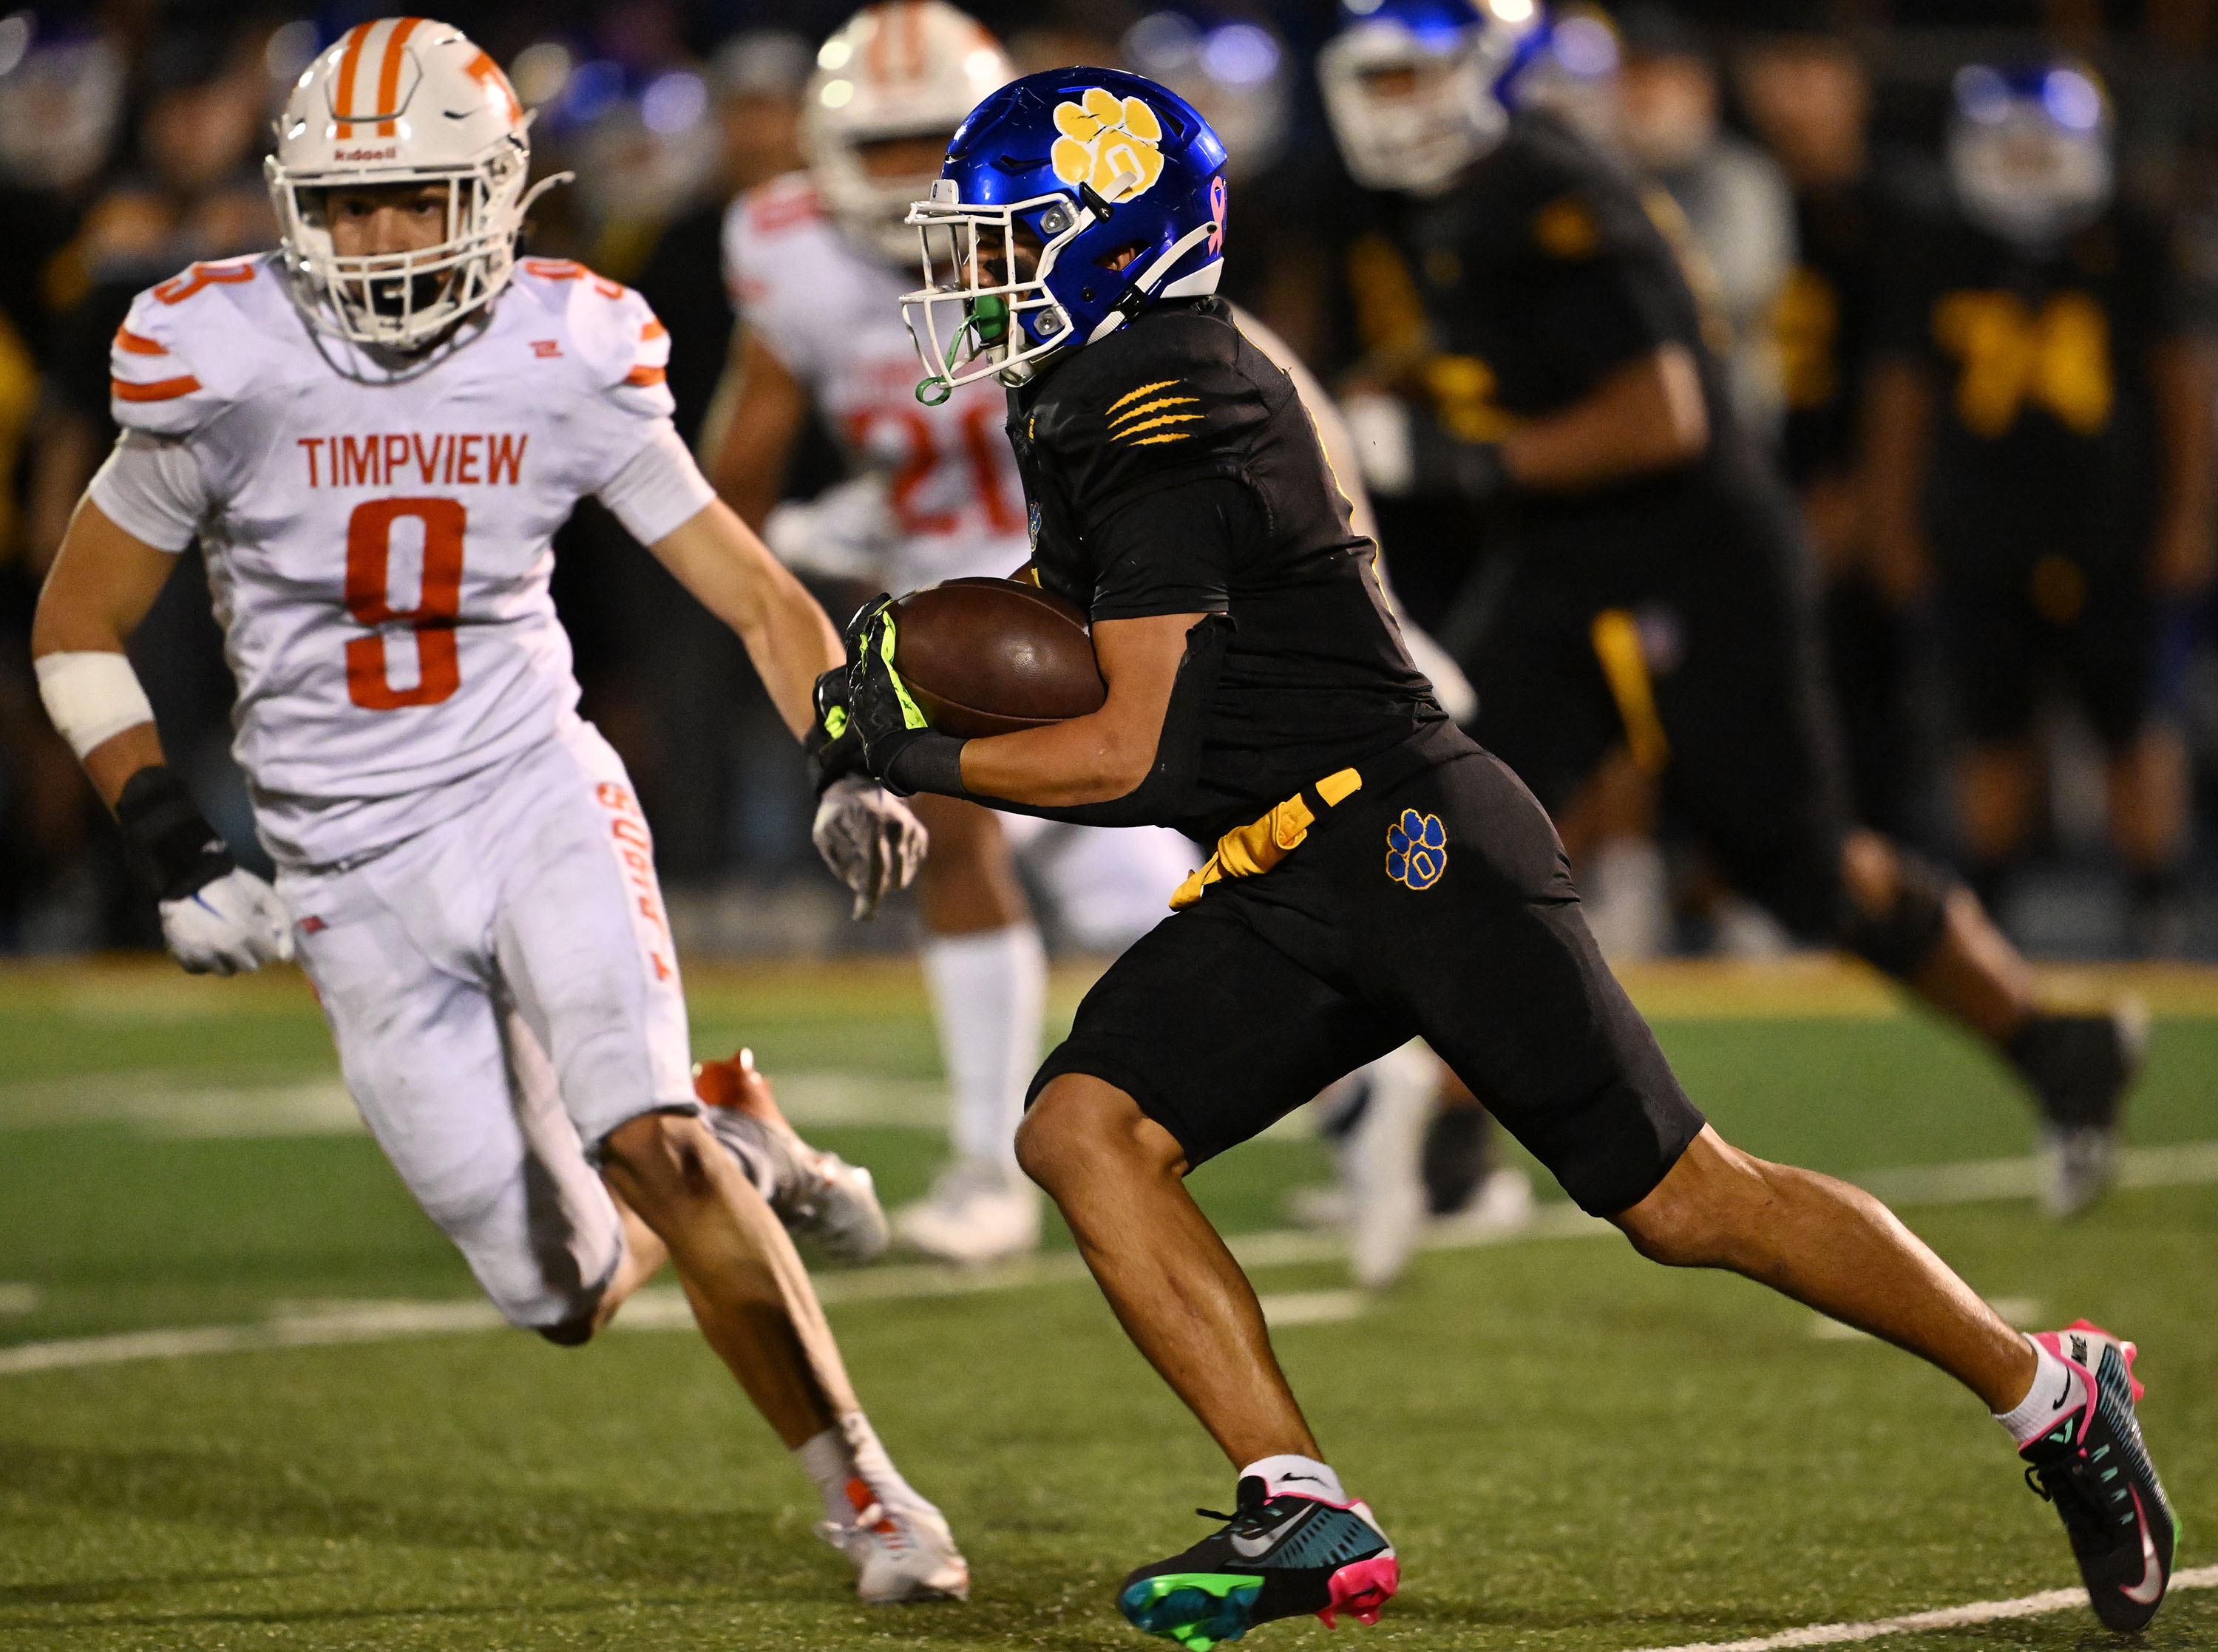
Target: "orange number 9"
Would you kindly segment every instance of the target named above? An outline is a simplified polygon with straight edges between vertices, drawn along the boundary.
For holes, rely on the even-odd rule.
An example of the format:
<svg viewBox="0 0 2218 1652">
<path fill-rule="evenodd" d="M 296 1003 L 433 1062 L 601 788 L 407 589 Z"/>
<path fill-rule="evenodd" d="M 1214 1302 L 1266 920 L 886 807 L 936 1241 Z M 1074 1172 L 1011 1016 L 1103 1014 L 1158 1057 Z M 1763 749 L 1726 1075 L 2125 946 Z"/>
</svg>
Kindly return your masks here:
<svg viewBox="0 0 2218 1652">
<path fill-rule="evenodd" d="M 349 614 L 375 634 L 347 642 L 345 660 L 350 697 L 357 707 L 379 711 L 439 703 L 460 686 L 457 641 L 454 627 L 458 612 L 467 512 L 461 502 L 449 498 L 397 498 L 364 502 L 349 517 L 344 597 Z M 388 585 L 393 522 L 403 517 L 418 519 L 424 533 L 419 605 L 404 612 L 390 606 Z M 391 623 L 406 623 L 414 630 L 418 658 L 418 681 L 413 688 L 395 690 L 387 678 L 385 638 L 375 628 Z"/>
</svg>

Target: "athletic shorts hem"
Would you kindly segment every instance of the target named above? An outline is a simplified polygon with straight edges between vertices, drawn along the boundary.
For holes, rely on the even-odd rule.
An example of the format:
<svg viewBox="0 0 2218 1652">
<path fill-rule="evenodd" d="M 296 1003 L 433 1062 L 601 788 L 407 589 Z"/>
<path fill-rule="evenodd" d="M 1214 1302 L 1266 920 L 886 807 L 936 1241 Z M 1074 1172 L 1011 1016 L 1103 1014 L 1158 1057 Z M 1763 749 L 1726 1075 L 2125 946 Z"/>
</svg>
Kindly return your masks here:
<svg viewBox="0 0 2218 1652">
<path fill-rule="evenodd" d="M 697 1098 L 682 1100 L 649 1101 L 614 1121 L 592 1141 L 584 1144 L 585 1158 L 598 1171 L 604 1166 L 605 1143 L 616 1131 L 639 1117 L 657 1114 L 697 1117 L 703 1116 L 704 1108 Z"/>
</svg>

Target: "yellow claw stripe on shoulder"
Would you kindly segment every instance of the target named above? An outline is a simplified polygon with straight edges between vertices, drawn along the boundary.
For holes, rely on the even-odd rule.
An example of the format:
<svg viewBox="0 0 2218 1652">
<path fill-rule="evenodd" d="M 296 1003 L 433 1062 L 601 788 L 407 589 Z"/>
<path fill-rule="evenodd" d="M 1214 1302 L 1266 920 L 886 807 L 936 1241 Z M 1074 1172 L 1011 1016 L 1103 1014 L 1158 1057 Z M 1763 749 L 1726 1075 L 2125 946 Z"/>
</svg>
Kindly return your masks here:
<svg viewBox="0 0 2218 1652">
<path fill-rule="evenodd" d="M 1133 445 L 1143 445 L 1143 439 L 1137 438 L 1137 432 L 1179 423 L 1201 421 L 1205 416 L 1199 414 L 1164 414 L 1126 427 L 1112 434 L 1112 440 L 1130 442 Z M 1193 433 L 1178 433 L 1187 436 Z"/>
<path fill-rule="evenodd" d="M 1193 432 L 1173 432 L 1135 439 L 1130 445 L 1152 445 L 1190 438 Z"/>
<path fill-rule="evenodd" d="M 1120 398 L 1106 410 L 1108 415 L 1112 416 L 1127 403 L 1154 392 L 1168 387 L 1180 381 L 1174 380 L 1158 381 L 1140 387 Z"/>
<path fill-rule="evenodd" d="M 1161 397 L 1142 403 L 1111 418 L 1110 422 L 1113 434 L 1122 435 L 1126 430 L 1137 427 L 1126 423 L 1154 411 L 1170 406 L 1199 405 L 1199 398 L 1192 396 L 1180 397 Z M 1124 425 L 1124 430 L 1113 429 L 1118 425 Z"/>
</svg>

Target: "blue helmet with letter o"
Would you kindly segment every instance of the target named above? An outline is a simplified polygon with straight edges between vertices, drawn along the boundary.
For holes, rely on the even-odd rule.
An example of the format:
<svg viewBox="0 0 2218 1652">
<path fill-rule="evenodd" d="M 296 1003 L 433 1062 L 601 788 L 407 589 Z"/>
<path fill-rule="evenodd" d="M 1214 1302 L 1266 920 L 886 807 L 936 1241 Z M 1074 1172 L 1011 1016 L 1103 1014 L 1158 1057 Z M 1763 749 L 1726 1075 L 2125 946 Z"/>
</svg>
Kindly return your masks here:
<svg viewBox="0 0 2218 1652">
<path fill-rule="evenodd" d="M 956 386 L 996 374 L 1007 384 L 1022 383 L 1046 356 L 1105 338 L 1160 300 L 1212 294 L 1221 274 L 1225 217 L 1225 145 L 1186 101 L 1151 80 L 1121 71 L 1076 66 L 1029 75 L 1001 88 L 974 109 L 952 138 L 942 176 L 907 220 L 920 231 L 926 286 L 902 297 L 903 313 L 927 374 L 917 394 L 928 404 L 944 400 Z"/>
</svg>

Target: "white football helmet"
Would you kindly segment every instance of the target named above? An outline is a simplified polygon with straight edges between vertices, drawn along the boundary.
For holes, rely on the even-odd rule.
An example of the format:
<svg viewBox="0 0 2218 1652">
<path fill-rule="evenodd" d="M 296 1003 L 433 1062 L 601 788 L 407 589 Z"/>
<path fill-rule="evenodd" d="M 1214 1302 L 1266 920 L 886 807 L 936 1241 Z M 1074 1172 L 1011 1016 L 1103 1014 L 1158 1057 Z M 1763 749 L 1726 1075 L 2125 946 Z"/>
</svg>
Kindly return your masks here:
<svg viewBox="0 0 2218 1652">
<path fill-rule="evenodd" d="M 998 42 L 976 22 L 943 0 L 888 0 L 861 9 L 826 41 L 817 53 L 818 67 L 804 94 L 802 143 L 823 201 L 848 237 L 860 247 L 905 266 L 915 257 L 915 233 L 905 224 L 911 203 L 927 195 L 940 166 L 900 177 L 874 178 L 864 163 L 861 146 L 887 139 L 932 136 L 945 140 L 979 102 L 1016 76 L 1015 65 Z"/>
<path fill-rule="evenodd" d="M 1365 187 L 1424 195 L 1436 194 L 1500 141 L 1509 123 L 1502 89 L 1546 29 L 1539 0 L 1338 0 L 1338 31 L 1318 55 L 1317 75 L 1329 121 L 1349 174 Z M 1372 77 L 1407 77 L 1407 87 L 1386 94 L 1371 84 Z"/>
<path fill-rule="evenodd" d="M 1954 80 L 1955 104 L 1947 140 L 1947 158 L 1955 192 L 1967 218 L 2003 239 L 2035 247 L 2052 244 L 2091 223 L 2107 209 L 2115 190 L 2110 102 L 2091 70 L 2061 61 L 2009 68 L 1975 63 L 1961 70 Z"/>
<path fill-rule="evenodd" d="M 527 193 L 530 121 L 500 67 L 455 27 L 418 17 L 390 17 L 357 25 L 314 60 L 296 81 L 278 118 L 276 151 L 265 165 L 295 300 L 316 325 L 359 343 L 405 353 L 420 350 L 493 299 L 510 279 L 524 214 L 537 195 L 570 175 L 551 176 Z M 412 183 L 445 184 L 448 193 L 446 234 L 437 245 L 411 253 L 343 257 L 337 252 L 324 211 L 325 192 L 339 186 L 370 187 Z"/>
</svg>

